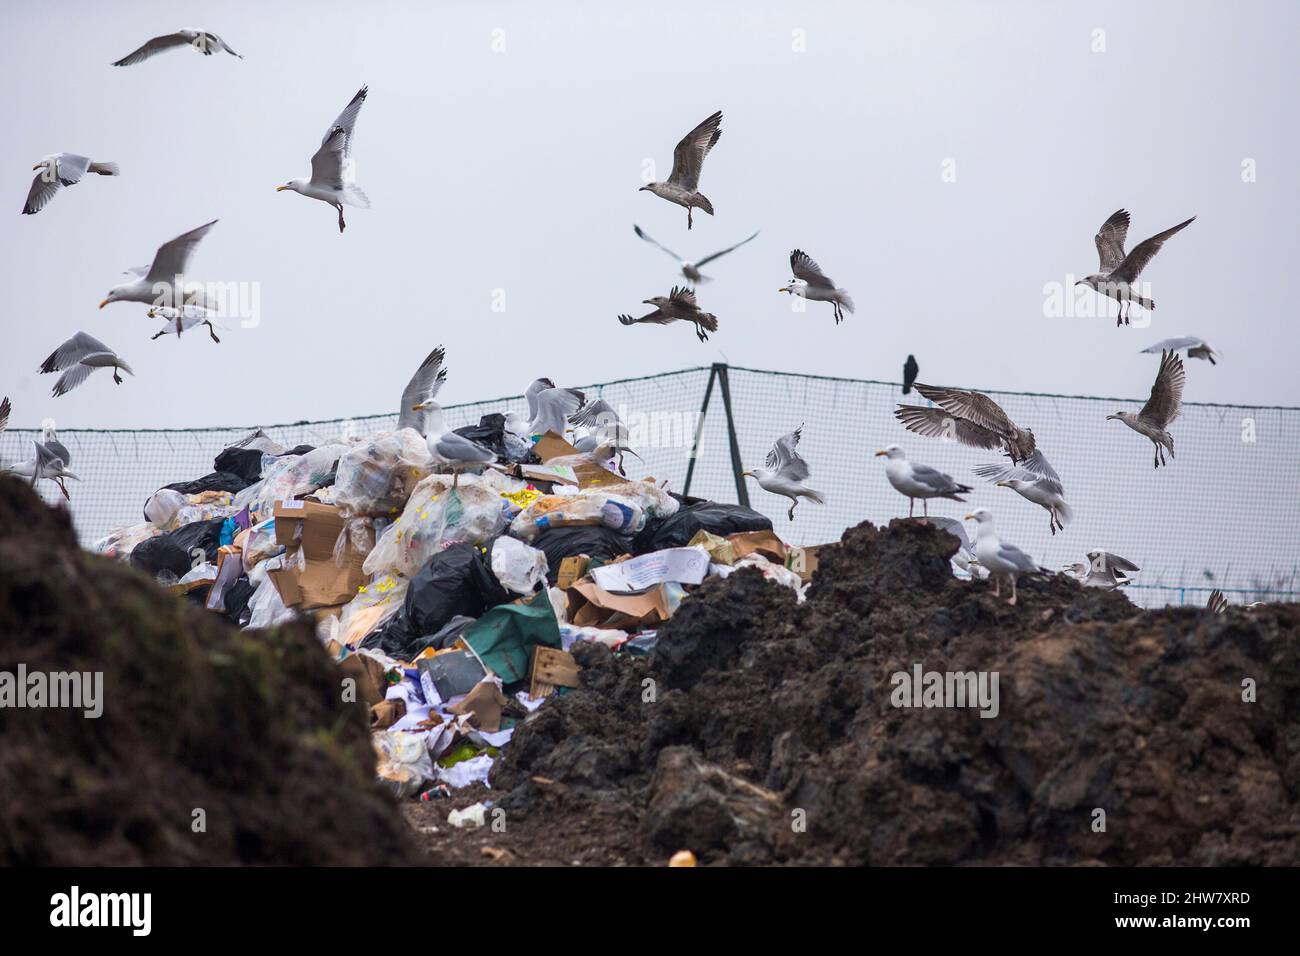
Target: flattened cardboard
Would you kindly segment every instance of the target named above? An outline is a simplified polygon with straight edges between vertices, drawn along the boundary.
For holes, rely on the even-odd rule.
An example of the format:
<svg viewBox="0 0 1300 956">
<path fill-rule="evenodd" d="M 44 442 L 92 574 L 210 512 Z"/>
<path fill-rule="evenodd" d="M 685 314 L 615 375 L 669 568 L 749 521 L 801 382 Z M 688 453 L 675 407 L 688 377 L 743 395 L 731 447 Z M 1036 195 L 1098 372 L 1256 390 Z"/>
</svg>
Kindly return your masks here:
<svg viewBox="0 0 1300 956">
<path fill-rule="evenodd" d="M 483 732 L 494 733 L 499 732 L 502 713 L 508 702 L 493 680 L 482 680 L 461 701 L 447 708 L 448 712 L 457 715 L 468 714 L 474 727 Z"/>
<path fill-rule="evenodd" d="M 755 531 L 732 534 L 728 538 L 732 545 L 735 559 L 739 560 L 753 553 L 757 553 L 774 562 L 782 565 L 786 562 L 788 550 L 784 542 L 773 531 Z"/>
<path fill-rule="evenodd" d="M 605 591 L 590 580 L 579 580 L 567 592 L 570 621 L 576 626 L 610 627 L 623 624 L 653 625 L 668 620 L 671 613 L 663 584 L 639 594 L 616 594 Z"/>
<path fill-rule="evenodd" d="M 818 551 L 826 545 L 804 547 L 792 546 L 789 550 L 787 559 L 785 563 L 788 568 L 798 574 L 802 582 L 806 583 L 810 581 L 818 566 Z"/>
<path fill-rule="evenodd" d="M 573 688 L 580 686 L 579 667 L 571 654 L 560 650 L 539 645 L 535 646 L 529 674 L 530 680 L 529 696 L 535 699 L 548 696 L 561 686 Z"/>
</svg>

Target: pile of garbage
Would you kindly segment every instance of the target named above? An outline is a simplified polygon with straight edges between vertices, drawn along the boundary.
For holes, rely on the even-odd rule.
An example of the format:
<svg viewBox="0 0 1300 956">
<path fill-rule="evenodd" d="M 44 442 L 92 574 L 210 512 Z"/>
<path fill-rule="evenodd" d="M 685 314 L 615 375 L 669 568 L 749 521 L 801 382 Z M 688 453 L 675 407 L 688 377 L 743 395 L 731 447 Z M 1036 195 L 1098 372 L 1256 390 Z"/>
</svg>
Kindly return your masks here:
<svg viewBox="0 0 1300 956">
<path fill-rule="evenodd" d="M 26 481 L 0 476 L 0 739 L 0 773 L 6 796 L 0 803 L 0 865 L 152 865 L 315 864 L 374 865 L 417 861 L 408 827 L 394 814 L 391 799 L 374 788 L 374 763 L 364 711 L 340 699 L 338 669 L 322 654 L 311 626 L 293 622 L 262 632 L 241 632 L 192 604 L 170 597 L 132 569 L 81 550 L 64 509 L 46 508 Z"/>
<path fill-rule="evenodd" d="M 785 547 L 766 517 L 748 508 L 680 497 L 653 479 L 630 479 L 550 432 L 529 443 L 507 442 L 503 415 L 491 415 L 461 432 L 495 450 L 501 462 L 457 475 L 440 468 L 425 440 L 411 427 L 287 450 L 260 430 L 215 456 L 212 473 L 161 488 L 143 504 L 143 521 L 114 530 L 93 549 L 131 564 L 172 590 L 244 629 L 264 629 L 305 618 L 369 712 L 379 782 L 400 799 L 442 797 L 486 781 L 522 721 L 552 697 L 565 695 L 583 684 L 575 646 L 598 645 L 625 656 L 651 653 L 660 629 L 704 580 L 751 567 L 801 600 L 816 553 Z M 490 800 L 468 818 L 477 823 Z"/>
</svg>

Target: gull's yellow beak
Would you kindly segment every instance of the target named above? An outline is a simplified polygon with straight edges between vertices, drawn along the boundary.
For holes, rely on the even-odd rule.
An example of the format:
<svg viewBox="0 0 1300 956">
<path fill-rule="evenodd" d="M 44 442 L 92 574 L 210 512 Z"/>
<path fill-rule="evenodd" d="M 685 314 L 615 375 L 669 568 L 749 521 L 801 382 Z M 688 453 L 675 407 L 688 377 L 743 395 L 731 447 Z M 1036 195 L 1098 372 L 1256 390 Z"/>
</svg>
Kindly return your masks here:
<svg viewBox="0 0 1300 956">
<path fill-rule="evenodd" d="M 874 457 L 886 456 L 888 452 L 881 450 L 874 453 Z"/>
<path fill-rule="evenodd" d="M 972 514 L 968 514 L 964 516 L 963 520 L 974 520 L 974 515 Z"/>
<path fill-rule="evenodd" d="M 994 484 L 999 487 L 1008 487 L 1007 481 L 999 481 Z"/>
<path fill-rule="evenodd" d="M 786 287 L 782 287 L 777 290 L 779 292 L 787 292 L 787 293 L 791 291 L 791 287 L 787 286 Z"/>
<path fill-rule="evenodd" d="M 283 191 L 289 188 L 288 186 L 284 185 L 280 185 L 275 187 L 275 191 Z"/>
<path fill-rule="evenodd" d="M 109 299 L 106 299 L 100 302 L 98 308 L 102 309 L 104 307 L 109 303 Z"/>
</svg>

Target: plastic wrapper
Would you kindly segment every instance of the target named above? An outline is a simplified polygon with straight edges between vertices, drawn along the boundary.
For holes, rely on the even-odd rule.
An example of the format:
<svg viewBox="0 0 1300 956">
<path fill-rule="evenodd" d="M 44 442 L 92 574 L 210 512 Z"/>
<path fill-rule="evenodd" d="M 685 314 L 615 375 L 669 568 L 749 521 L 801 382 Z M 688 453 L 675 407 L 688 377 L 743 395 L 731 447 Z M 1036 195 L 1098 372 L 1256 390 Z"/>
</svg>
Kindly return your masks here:
<svg viewBox="0 0 1300 956">
<path fill-rule="evenodd" d="M 115 528 L 107 535 L 94 543 L 92 550 L 97 553 L 122 560 L 128 558 L 137 545 L 161 534 L 160 529 L 148 522 Z"/>
<path fill-rule="evenodd" d="M 623 534 L 634 534 L 644 526 L 645 520 L 641 507 L 632 500 L 608 494 L 602 490 L 598 493 L 589 491 L 573 495 L 548 495 L 538 498 L 520 512 L 511 523 L 510 534 L 530 543 L 539 534 L 550 529 L 586 525 L 599 525 Z"/>
<path fill-rule="evenodd" d="M 248 579 L 255 589 L 246 607 L 250 615 L 247 628 L 269 628 L 294 618 L 296 613 L 285 606 L 275 585 L 268 574 L 269 566 L 265 563 L 251 572 Z"/>
<path fill-rule="evenodd" d="M 360 587 L 355 598 L 343 607 L 338 618 L 339 630 L 337 638 L 341 643 L 357 646 L 367 636 L 375 631 L 402 608 L 409 585 L 408 578 L 391 575 L 383 575 Z"/>
<path fill-rule="evenodd" d="M 783 566 L 770 561 L 761 554 L 753 553 L 736 562 L 730 570 L 734 571 L 746 567 L 758 567 L 766 579 L 790 588 L 796 592 L 798 603 L 803 603 L 807 587 L 798 574 Z"/>
<path fill-rule="evenodd" d="M 413 796 L 421 790 L 425 781 L 434 779 L 435 772 L 433 762 L 426 745 L 426 734 L 397 731 L 387 731 L 372 735 L 372 740 L 377 759 L 376 773 L 379 783 L 388 789 L 400 800 Z"/>
<path fill-rule="evenodd" d="M 364 562 L 363 569 L 368 574 L 396 574 L 411 578 L 435 555 L 449 545 L 462 542 L 477 544 L 485 542 L 500 533 L 506 526 L 501 495 L 492 479 L 464 475 L 454 489 L 451 475 L 430 475 L 416 485 L 400 517 L 383 532 Z"/>
<path fill-rule="evenodd" d="M 546 581 L 548 567 L 545 553 L 529 546 L 511 537 L 502 536 L 495 541 L 491 550 L 491 567 L 499 582 L 506 588 L 518 594 L 530 594 Z"/>
<path fill-rule="evenodd" d="M 315 491 L 328 481 L 341 455 L 347 450 L 347 446 L 340 444 L 329 444 L 314 449 L 301 456 L 287 455 L 269 460 L 264 472 L 258 497 L 260 506 L 252 509 L 259 512 L 270 509 L 276 501 L 286 501 Z"/>
<path fill-rule="evenodd" d="M 144 513 L 146 518 L 149 523 L 159 528 L 168 528 L 179 509 L 189 503 L 186 496 L 180 492 L 165 488 L 154 493 L 146 503 Z"/>
<path fill-rule="evenodd" d="M 396 514 L 400 512 L 420 481 L 429 476 L 432 462 L 425 439 L 411 427 L 378 433 L 353 445 L 339 458 L 335 483 L 334 503 L 348 516 Z"/>
<path fill-rule="evenodd" d="M 250 527 L 245 535 L 241 533 L 237 540 L 241 537 L 242 556 L 244 571 L 248 572 L 268 558 L 281 554 L 285 551 L 285 547 L 276 543 L 276 538 L 273 518 L 269 518 Z"/>
</svg>

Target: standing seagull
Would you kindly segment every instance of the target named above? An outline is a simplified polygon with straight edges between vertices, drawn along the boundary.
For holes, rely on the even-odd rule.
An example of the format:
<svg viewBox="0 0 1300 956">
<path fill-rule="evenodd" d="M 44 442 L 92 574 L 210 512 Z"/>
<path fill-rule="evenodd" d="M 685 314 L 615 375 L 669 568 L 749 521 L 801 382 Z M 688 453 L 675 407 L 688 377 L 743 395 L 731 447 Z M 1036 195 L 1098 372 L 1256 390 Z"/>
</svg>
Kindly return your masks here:
<svg viewBox="0 0 1300 956">
<path fill-rule="evenodd" d="M 667 182 L 652 182 L 642 187 L 637 191 L 650 191 L 659 197 L 688 208 L 688 229 L 692 228 L 692 209 L 697 206 L 711 216 L 715 214 L 711 202 L 697 190 L 703 161 L 720 137 L 721 111 L 717 111 L 702 122 L 682 139 L 675 148 L 673 166 Z"/>
<path fill-rule="evenodd" d="M 54 386 L 52 394 L 56 398 L 70 391 L 82 383 L 91 373 L 100 368 L 114 368 L 113 379 L 118 385 L 123 382 L 118 370 L 134 374 L 128 365 L 103 343 L 84 332 L 78 332 L 48 356 L 38 371 L 43 374 L 59 371 L 64 371 Z"/>
<path fill-rule="evenodd" d="M 369 209 L 370 201 L 355 181 L 354 163 L 351 158 L 352 142 L 356 120 L 367 95 L 368 87 L 364 85 L 328 129 L 318 149 L 311 159 L 312 173 L 310 179 L 296 178 L 276 187 L 276 191 L 290 190 L 327 203 L 337 208 L 339 232 L 343 232 L 345 228 L 343 209 L 344 204 Z"/>
<path fill-rule="evenodd" d="M 59 153 L 47 156 L 31 168 L 39 172 L 32 182 L 22 213 L 28 216 L 37 213 L 51 200 L 61 187 L 74 185 L 80 181 L 87 172 L 105 176 L 116 176 L 121 173 L 116 163 L 108 162 L 95 162 L 86 157 L 68 153 Z"/>
<path fill-rule="evenodd" d="M 436 415 L 441 418 L 441 408 L 434 400 L 446 379 L 447 371 L 443 365 L 445 354 L 444 348 L 440 346 L 429 353 L 402 391 L 397 428 L 413 428 L 422 436 L 428 436 L 430 420 Z"/>
<path fill-rule="evenodd" d="M 995 597 L 1000 596 L 1000 583 L 997 576 L 1003 574 L 1010 578 L 1012 593 L 1008 603 L 1015 606 L 1017 599 L 1016 581 L 1020 574 L 1038 571 L 1036 563 L 1029 555 L 1014 545 L 1000 541 L 993 529 L 993 515 L 988 509 L 979 508 L 965 516 L 965 520 L 976 520 L 977 537 L 974 550 L 979 565 L 985 568 L 994 579 Z"/>
<path fill-rule="evenodd" d="M 839 324 L 843 319 L 843 310 L 854 313 L 854 305 L 846 290 L 836 287 L 834 281 L 825 276 L 818 264 L 805 253 L 797 249 L 790 254 L 790 263 L 793 276 L 788 285 L 777 290 L 814 301 L 828 301 L 833 303 L 835 323 Z"/>
<path fill-rule="evenodd" d="M 237 53 L 217 35 L 208 31 L 191 29 L 184 29 L 171 34 L 159 36 L 150 40 L 133 52 L 111 65 L 120 67 L 138 64 L 164 51 L 184 46 L 188 46 L 207 56 L 223 51 L 242 59 L 242 55 Z"/>
<path fill-rule="evenodd" d="M 1179 414 L 1185 377 L 1182 361 L 1176 352 L 1167 351 L 1162 353 L 1161 363 L 1147 403 L 1137 414 L 1122 411 L 1106 416 L 1107 420 L 1117 419 L 1151 440 L 1155 447 L 1154 468 L 1166 463 L 1164 452 L 1168 451 L 1169 457 L 1174 457 L 1174 444 L 1172 436 L 1166 431 L 1167 427 Z"/>
<path fill-rule="evenodd" d="M 1141 296 L 1137 281 L 1141 272 L 1161 248 L 1166 240 L 1193 222 L 1196 217 L 1192 217 L 1173 227 L 1146 239 L 1125 256 L 1124 248 L 1130 217 L 1126 210 L 1120 209 L 1108 218 L 1095 238 L 1100 261 L 1100 272 L 1079 280 L 1076 285 L 1086 285 L 1116 300 L 1121 307 L 1116 326 L 1129 324 L 1128 312 L 1124 308 L 1125 303 L 1137 302 L 1141 307 L 1150 311 L 1155 309 L 1154 300 Z"/>
<path fill-rule="evenodd" d="M 1216 359 L 1217 354 L 1206 341 L 1194 336 L 1181 336 L 1162 340 L 1142 350 L 1141 353 L 1161 353 L 1165 350 L 1178 351 L 1186 349 L 1188 357 L 1207 360 L 1213 365 L 1217 364 Z"/>
<path fill-rule="evenodd" d="M 760 233 L 756 230 L 752 235 L 732 246 L 707 256 L 695 262 L 687 261 L 671 250 L 656 241 L 643 231 L 639 226 L 634 224 L 634 230 L 637 236 L 655 246 L 668 254 L 679 263 L 682 275 L 689 281 L 697 284 L 712 280 L 699 271 L 704 265 L 721 257 L 739 248 L 756 237 Z"/>
<path fill-rule="evenodd" d="M 894 415 L 908 430 L 929 437 L 938 437 L 959 442 L 970 447 L 1003 450 L 1014 463 L 1026 462 L 1027 467 L 1033 467 L 1028 461 L 1036 448 L 1032 430 L 1020 429 L 996 402 L 979 392 L 931 386 L 917 382 L 915 386 L 922 396 L 940 407 L 934 408 L 899 404 Z"/>
<path fill-rule="evenodd" d="M 1112 590 L 1131 583 L 1131 573 L 1139 572 L 1140 568 L 1135 564 L 1117 555 L 1098 549 L 1087 551 L 1087 562 L 1077 562 L 1065 565 L 1062 570 L 1069 572 L 1085 587 L 1097 587 Z"/>
<path fill-rule="evenodd" d="M 702 312 L 699 308 L 694 291 L 687 288 L 674 286 L 668 296 L 657 296 L 642 302 L 656 307 L 655 311 L 639 318 L 624 314 L 617 316 L 621 324 L 628 325 L 643 323 L 668 324 L 679 320 L 693 322 L 696 327 L 696 334 L 700 341 L 707 341 L 708 332 L 716 332 L 718 328 L 718 319 L 712 314 Z"/>
<path fill-rule="evenodd" d="M 903 373 L 902 394 L 906 395 L 910 393 L 919 371 L 919 366 L 913 355 L 909 354 L 903 368 Z"/>
<path fill-rule="evenodd" d="M 1049 528 L 1052 535 L 1073 519 L 1073 512 L 1065 500 L 1063 486 L 1056 472 L 1037 448 L 1022 465 L 988 464 L 976 467 L 973 471 L 978 476 L 995 482 L 997 486 L 1008 487 L 1026 499 L 1042 507 L 1049 512 Z"/>
<path fill-rule="evenodd" d="M 804 497 L 817 504 L 823 504 L 825 499 L 822 494 L 803 484 L 811 475 L 806 461 L 795 451 L 801 437 L 802 424 L 796 429 L 778 440 L 766 459 L 766 468 L 743 472 L 743 476 L 755 478 L 764 490 L 789 498 L 792 502 L 789 512 L 789 520 L 793 521 L 793 513 L 800 497 Z"/>
<path fill-rule="evenodd" d="M 909 518 L 914 517 L 914 500 L 920 498 L 923 502 L 923 520 L 928 520 L 928 500 L 932 498 L 945 498 L 965 503 L 959 495 L 971 492 L 974 488 L 957 483 L 952 477 L 926 465 L 910 463 L 903 449 L 896 445 L 892 445 L 875 453 L 877 457 L 886 456 L 885 467 L 887 479 L 896 490 L 909 498 Z"/>
<path fill-rule="evenodd" d="M 136 276 L 135 280 L 113 287 L 99 305 L 101 309 L 111 302 L 122 301 L 139 302 L 161 307 L 197 306 L 210 310 L 211 305 L 201 290 L 185 291 L 184 274 L 193 255 L 199 244 L 218 220 L 214 220 L 159 246 L 151 266 L 131 268 L 127 273 Z"/>
</svg>

